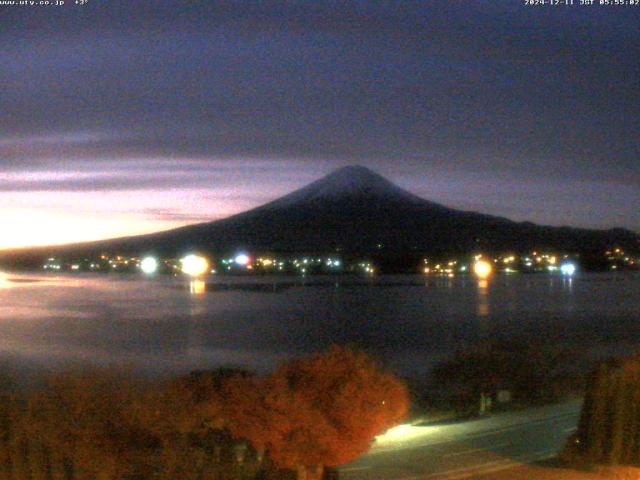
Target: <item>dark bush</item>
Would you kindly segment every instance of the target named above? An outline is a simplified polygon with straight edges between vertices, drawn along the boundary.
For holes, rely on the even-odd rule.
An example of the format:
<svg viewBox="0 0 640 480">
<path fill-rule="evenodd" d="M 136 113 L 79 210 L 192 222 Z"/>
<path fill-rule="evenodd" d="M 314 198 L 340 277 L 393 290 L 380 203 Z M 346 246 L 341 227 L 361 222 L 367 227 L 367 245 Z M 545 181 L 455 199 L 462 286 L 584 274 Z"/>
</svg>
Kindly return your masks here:
<svg viewBox="0 0 640 480">
<path fill-rule="evenodd" d="M 439 406 L 450 406 L 461 412 L 477 409 L 480 396 L 484 394 L 494 399 L 497 392 L 501 390 L 511 391 L 513 401 L 526 404 L 542 403 L 554 400 L 566 392 L 567 386 L 575 382 L 579 362 L 578 355 L 573 350 L 556 348 L 528 343 L 512 342 L 493 342 L 456 353 L 452 358 L 435 366 L 430 375 L 427 388 L 431 395 L 431 401 Z"/>
</svg>

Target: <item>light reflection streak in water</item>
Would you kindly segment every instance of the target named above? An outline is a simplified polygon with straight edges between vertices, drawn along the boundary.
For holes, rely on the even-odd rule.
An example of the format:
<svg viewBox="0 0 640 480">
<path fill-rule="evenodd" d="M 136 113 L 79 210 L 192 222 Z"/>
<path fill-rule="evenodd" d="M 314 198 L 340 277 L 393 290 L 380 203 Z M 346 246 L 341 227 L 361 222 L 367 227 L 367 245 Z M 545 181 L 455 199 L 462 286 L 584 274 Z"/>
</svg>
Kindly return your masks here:
<svg viewBox="0 0 640 480">
<path fill-rule="evenodd" d="M 484 279 L 478 280 L 478 305 L 477 312 L 478 316 L 483 317 L 488 316 L 490 311 L 489 307 L 488 290 L 489 285 L 488 280 Z"/>
<path fill-rule="evenodd" d="M 573 293 L 573 278 L 569 277 L 567 278 L 563 278 L 563 282 L 562 283 L 563 289 L 567 290 L 569 293 Z"/>
<path fill-rule="evenodd" d="M 192 280 L 189 284 L 189 290 L 191 294 L 196 295 L 201 295 L 205 293 L 206 291 L 206 285 L 204 281 L 202 280 Z"/>
<path fill-rule="evenodd" d="M 62 285 L 63 286 L 81 286 L 85 280 L 81 279 L 71 279 L 58 276 L 41 275 L 9 274 L 10 273 L 0 271 L 0 289 L 4 288 L 8 288 L 48 286 Z"/>
</svg>

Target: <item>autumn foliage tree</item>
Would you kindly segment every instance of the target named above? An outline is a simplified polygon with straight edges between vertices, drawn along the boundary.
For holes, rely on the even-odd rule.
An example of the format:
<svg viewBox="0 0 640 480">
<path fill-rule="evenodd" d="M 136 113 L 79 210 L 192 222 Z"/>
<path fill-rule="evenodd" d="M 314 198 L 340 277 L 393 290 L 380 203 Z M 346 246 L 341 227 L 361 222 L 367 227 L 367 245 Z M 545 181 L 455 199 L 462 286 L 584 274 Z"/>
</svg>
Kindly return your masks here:
<svg viewBox="0 0 640 480">
<path fill-rule="evenodd" d="M 291 474 L 281 469 L 296 470 L 300 479 L 317 478 L 325 467 L 347 462 L 367 450 L 373 437 L 398 422 L 408 411 L 408 397 L 405 387 L 362 352 L 335 347 L 326 352 L 284 364 L 271 375 L 260 377 L 243 372 L 224 370 L 197 372 L 167 380 L 144 380 L 120 372 L 105 370 L 67 372 L 48 377 L 38 388 L 18 393 L 0 391 L 0 480 L 131 480 L 136 479 L 175 480 L 254 480 L 258 478 L 289 478 Z"/>
<path fill-rule="evenodd" d="M 147 390 L 130 403 L 128 413 L 135 422 L 156 441 L 154 456 L 156 473 L 153 478 L 164 479 L 180 478 L 186 480 L 193 478 L 206 478 L 220 465 L 221 455 L 220 436 L 222 424 L 219 391 L 213 374 L 193 373 L 188 375 L 168 380 Z"/>
<path fill-rule="evenodd" d="M 284 364 L 268 377 L 232 379 L 223 386 L 223 394 L 226 400 L 223 407 L 228 428 L 234 436 L 247 439 L 259 450 L 267 452 L 271 460 L 281 467 L 295 469 L 299 479 L 320 478 L 324 466 L 336 466 L 352 460 L 368 450 L 374 437 L 395 425 L 406 416 L 409 406 L 408 394 L 405 386 L 390 374 L 384 371 L 365 353 L 348 348 L 334 346 L 325 352 Z"/>
<path fill-rule="evenodd" d="M 68 372 L 49 377 L 37 390 L 28 392 L 23 398 L 13 398 L 0 395 L 0 480 L 46 480 L 53 479 L 76 480 L 123 480 L 127 479 L 184 480 L 212 478 L 223 480 L 255 477 L 255 471 L 236 464 L 231 453 L 235 443 L 228 432 L 221 428 L 219 388 L 214 374 L 192 374 L 160 382 L 133 379 L 123 373 L 106 370 L 95 370 L 90 372 Z"/>
<path fill-rule="evenodd" d="M 124 378 L 106 371 L 88 373 L 69 373 L 56 375 L 48 379 L 41 389 L 31 395 L 16 421 L 20 435 L 14 439 L 25 451 L 24 455 L 14 455 L 17 464 L 24 463 L 33 476 L 59 475 L 64 478 L 92 478 L 101 479 L 122 478 L 135 472 L 138 461 L 143 462 L 149 456 L 150 434 L 141 429 L 137 421 L 128 410 L 132 400 L 136 395 L 133 385 Z"/>
</svg>

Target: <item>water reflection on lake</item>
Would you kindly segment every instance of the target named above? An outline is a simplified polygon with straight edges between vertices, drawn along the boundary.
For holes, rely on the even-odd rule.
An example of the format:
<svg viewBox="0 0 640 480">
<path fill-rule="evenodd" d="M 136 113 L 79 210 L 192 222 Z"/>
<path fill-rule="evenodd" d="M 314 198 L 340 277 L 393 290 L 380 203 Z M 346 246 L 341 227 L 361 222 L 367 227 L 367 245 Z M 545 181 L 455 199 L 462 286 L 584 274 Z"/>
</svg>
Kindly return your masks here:
<svg viewBox="0 0 640 480">
<path fill-rule="evenodd" d="M 541 275 L 499 275 L 482 282 L 472 277 L 439 277 L 399 276 L 368 279 L 346 278 L 216 278 L 191 282 L 183 278 L 104 275 L 37 276 L 1 274 L 0 279 L 0 354 L 53 364 L 59 362 L 118 363 L 155 371 L 169 372 L 223 365 L 244 365 L 259 369 L 270 368 L 278 359 L 327 347 L 331 343 L 356 344 L 372 350 L 394 368 L 404 373 L 423 373 L 433 361 L 451 354 L 455 350 L 494 339 L 515 337 L 602 351 L 633 349 L 640 340 L 640 277 L 636 274 L 586 274 L 571 278 Z"/>
<path fill-rule="evenodd" d="M 486 279 L 480 279 L 477 281 L 478 285 L 478 290 L 477 315 L 480 317 L 485 317 L 489 315 L 489 300 L 488 291 L 489 281 Z"/>
<path fill-rule="evenodd" d="M 194 279 L 195 280 L 190 280 L 189 285 L 189 290 L 191 294 L 198 295 L 206 293 L 206 284 L 204 280 Z"/>
</svg>

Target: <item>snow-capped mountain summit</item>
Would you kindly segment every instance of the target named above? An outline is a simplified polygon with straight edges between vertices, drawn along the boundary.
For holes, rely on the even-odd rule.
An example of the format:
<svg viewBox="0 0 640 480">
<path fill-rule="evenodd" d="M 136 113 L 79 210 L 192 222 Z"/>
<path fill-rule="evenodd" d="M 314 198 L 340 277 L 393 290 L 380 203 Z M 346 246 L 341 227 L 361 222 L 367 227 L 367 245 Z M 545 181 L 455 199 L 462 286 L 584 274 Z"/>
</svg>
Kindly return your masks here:
<svg viewBox="0 0 640 480">
<path fill-rule="evenodd" d="M 391 196 L 398 196 L 410 201 L 420 200 L 416 196 L 402 189 L 382 176 L 365 167 L 358 165 L 353 165 L 336 170 L 324 177 L 280 199 L 282 201 L 287 200 L 291 202 L 314 200 L 325 198 L 338 198 L 346 196 L 368 195 Z"/>
<path fill-rule="evenodd" d="M 264 206 L 271 208 L 277 208 L 312 202 L 344 200 L 348 198 L 365 197 L 376 197 L 408 202 L 423 202 L 426 201 L 401 188 L 380 175 L 365 167 L 357 165 L 343 167 L 334 171 L 322 178 L 302 188 L 284 196 Z"/>
</svg>

